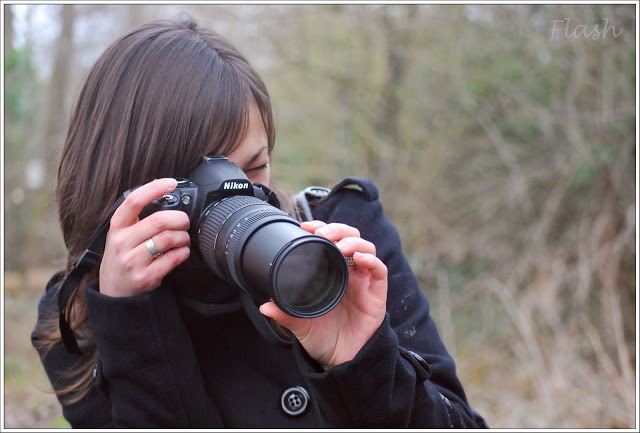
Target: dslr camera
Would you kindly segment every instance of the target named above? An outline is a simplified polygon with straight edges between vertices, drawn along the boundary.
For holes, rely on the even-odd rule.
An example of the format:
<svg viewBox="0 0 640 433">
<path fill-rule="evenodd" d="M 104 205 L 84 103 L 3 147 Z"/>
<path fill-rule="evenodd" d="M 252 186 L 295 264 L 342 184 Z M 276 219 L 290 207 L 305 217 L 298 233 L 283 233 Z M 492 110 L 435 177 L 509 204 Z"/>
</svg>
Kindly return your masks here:
<svg viewBox="0 0 640 433">
<path fill-rule="evenodd" d="M 298 221 L 281 210 L 275 193 L 259 183 L 252 184 L 243 171 L 223 156 L 206 156 L 186 179 L 178 179 L 177 189 L 146 206 L 139 218 L 143 218 L 159 210 L 182 210 L 189 216 L 191 242 L 209 268 L 219 277 L 262 300 L 272 299 L 281 310 L 294 317 L 311 318 L 326 314 L 338 304 L 345 293 L 348 281 L 348 266 L 345 257 L 331 241 L 301 229 Z"/>
</svg>

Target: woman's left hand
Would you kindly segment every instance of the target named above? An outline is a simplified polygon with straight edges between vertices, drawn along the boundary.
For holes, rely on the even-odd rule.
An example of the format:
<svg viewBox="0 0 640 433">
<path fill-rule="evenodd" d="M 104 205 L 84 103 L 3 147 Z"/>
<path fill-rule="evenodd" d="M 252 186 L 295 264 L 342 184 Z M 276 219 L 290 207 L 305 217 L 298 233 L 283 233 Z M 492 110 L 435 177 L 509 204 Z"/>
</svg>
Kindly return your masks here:
<svg viewBox="0 0 640 433">
<path fill-rule="evenodd" d="M 383 262 L 375 256 L 376 250 L 373 244 L 361 238 L 358 229 L 344 224 L 334 223 L 329 224 L 319 221 L 311 221 L 300 224 L 303 229 L 333 241 L 345 256 L 353 256 L 354 265 L 349 267 L 349 283 L 344 297 L 336 307 L 325 315 L 311 319 L 303 319 L 290 316 L 280 310 L 272 300 L 260 306 L 260 311 L 265 315 L 272 318 L 291 331 L 297 338 L 310 356 L 316 360 L 325 369 L 352 360 L 383 322 L 386 311 L 387 287 L 387 269 Z"/>
</svg>

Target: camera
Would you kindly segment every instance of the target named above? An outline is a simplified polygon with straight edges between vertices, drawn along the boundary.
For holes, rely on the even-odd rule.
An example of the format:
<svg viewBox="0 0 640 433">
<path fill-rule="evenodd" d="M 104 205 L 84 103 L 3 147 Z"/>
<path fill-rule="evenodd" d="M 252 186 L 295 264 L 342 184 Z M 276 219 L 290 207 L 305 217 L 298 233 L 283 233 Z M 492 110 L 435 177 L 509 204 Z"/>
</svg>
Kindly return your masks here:
<svg viewBox="0 0 640 433">
<path fill-rule="evenodd" d="M 252 184 L 243 171 L 224 156 L 206 156 L 187 178 L 180 178 L 174 191 L 152 202 L 143 209 L 140 219 L 160 210 L 182 210 L 189 216 L 191 242 L 209 268 L 222 279 L 264 301 L 272 299 L 281 310 L 292 316 L 306 318 L 318 317 L 332 310 L 342 299 L 348 283 L 348 266 L 345 257 L 331 241 L 303 230 L 299 222 L 280 209 L 277 196 L 265 186 L 258 183 Z"/>
</svg>

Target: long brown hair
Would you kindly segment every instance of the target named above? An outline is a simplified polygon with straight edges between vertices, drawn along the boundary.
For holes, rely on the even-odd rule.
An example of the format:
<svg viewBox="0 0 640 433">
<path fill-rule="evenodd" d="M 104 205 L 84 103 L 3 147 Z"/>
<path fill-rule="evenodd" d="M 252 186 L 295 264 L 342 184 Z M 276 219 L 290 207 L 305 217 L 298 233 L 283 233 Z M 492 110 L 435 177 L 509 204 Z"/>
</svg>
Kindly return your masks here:
<svg viewBox="0 0 640 433">
<path fill-rule="evenodd" d="M 61 226 L 68 253 L 67 273 L 80 257 L 114 201 L 126 190 L 160 177 L 186 177 L 204 155 L 228 155 L 241 141 L 247 125 L 249 103 L 255 99 L 261 112 L 268 139 L 269 153 L 274 146 L 275 132 L 269 94 L 262 80 L 248 62 L 229 42 L 213 31 L 199 27 L 188 15 L 183 21 L 157 21 L 146 24 L 119 38 L 103 53 L 91 69 L 74 108 L 59 167 L 56 195 Z M 54 391 L 68 396 L 66 402 L 71 403 L 83 398 L 90 389 L 92 377 L 91 372 L 98 356 L 93 340 L 82 287 L 90 280 L 97 278 L 98 271 L 94 270 L 77 289 L 71 299 L 70 326 L 88 340 L 86 360 L 66 374 L 72 385 Z M 56 315 L 38 322 L 36 343 L 44 353 L 60 341 Z"/>
</svg>

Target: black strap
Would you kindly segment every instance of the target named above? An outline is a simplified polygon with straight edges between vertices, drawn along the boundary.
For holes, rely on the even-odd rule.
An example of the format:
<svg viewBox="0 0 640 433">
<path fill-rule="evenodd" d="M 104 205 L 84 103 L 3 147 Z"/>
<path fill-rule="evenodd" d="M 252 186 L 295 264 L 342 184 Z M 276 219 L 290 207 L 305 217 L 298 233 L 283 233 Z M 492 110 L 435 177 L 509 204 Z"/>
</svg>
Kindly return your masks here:
<svg viewBox="0 0 640 433">
<path fill-rule="evenodd" d="M 282 347 L 290 347 L 293 342 L 278 335 L 268 322 L 266 318 L 259 310 L 253 299 L 249 293 L 242 289 L 239 289 L 241 300 L 248 317 L 262 337 L 269 343 Z"/>
<path fill-rule="evenodd" d="M 71 309 L 67 309 L 67 303 L 85 275 L 87 273 L 93 269 L 100 260 L 104 251 L 106 240 L 106 236 L 110 226 L 111 219 L 115 211 L 124 201 L 125 197 L 121 196 L 115 203 L 110 210 L 108 214 L 94 235 L 88 247 L 78 261 L 74 264 L 74 268 L 66 278 L 58 294 L 59 322 L 61 337 L 66 350 L 72 353 L 82 353 L 68 321 L 68 315 Z"/>
<path fill-rule="evenodd" d="M 262 184 L 258 182 L 252 184 L 260 191 L 261 191 L 264 197 L 257 196 L 266 201 L 271 205 L 281 210 L 281 205 L 279 199 L 274 191 Z M 254 188 L 254 195 L 256 191 Z"/>
</svg>

